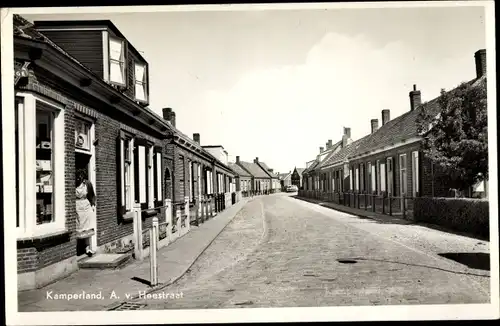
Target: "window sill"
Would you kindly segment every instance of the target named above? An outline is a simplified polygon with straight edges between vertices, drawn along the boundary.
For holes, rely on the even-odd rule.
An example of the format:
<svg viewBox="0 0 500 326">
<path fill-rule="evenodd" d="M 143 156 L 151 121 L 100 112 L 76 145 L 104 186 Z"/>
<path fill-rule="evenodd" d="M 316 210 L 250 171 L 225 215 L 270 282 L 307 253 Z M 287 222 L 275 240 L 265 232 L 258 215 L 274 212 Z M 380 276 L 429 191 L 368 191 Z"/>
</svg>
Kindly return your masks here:
<svg viewBox="0 0 500 326">
<path fill-rule="evenodd" d="M 52 230 L 42 234 L 37 234 L 29 236 L 25 235 L 18 236 L 17 240 L 18 244 L 25 244 L 40 243 L 51 242 L 66 238 L 69 240 L 70 231 L 64 228 L 65 229 Z"/>
<path fill-rule="evenodd" d="M 125 221 L 129 221 L 133 220 L 134 216 L 134 212 L 132 211 L 131 211 L 127 212 L 127 213 L 123 215 L 123 220 Z"/>
</svg>

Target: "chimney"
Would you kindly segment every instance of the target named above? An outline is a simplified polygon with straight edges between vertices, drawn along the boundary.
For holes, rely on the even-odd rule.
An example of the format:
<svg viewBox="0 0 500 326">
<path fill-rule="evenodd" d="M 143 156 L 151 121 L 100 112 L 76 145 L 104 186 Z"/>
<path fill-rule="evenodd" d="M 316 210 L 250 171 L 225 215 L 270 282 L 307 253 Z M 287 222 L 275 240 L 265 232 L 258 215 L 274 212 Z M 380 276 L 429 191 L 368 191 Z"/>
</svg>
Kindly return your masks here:
<svg viewBox="0 0 500 326">
<path fill-rule="evenodd" d="M 416 85 L 414 83 L 413 88 L 413 90 L 409 93 L 411 110 L 412 111 L 416 108 L 421 105 L 421 95 L 420 91 L 416 89 Z"/>
<path fill-rule="evenodd" d="M 330 141 L 329 139 L 326 145 L 328 146 L 325 148 L 330 149 L 333 145 L 331 138 Z"/>
<path fill-rule="evenodd" d="M 486 51 L 485 49 L 481 49 L 476 52 L 474 56 L 475 58 L 476 72 L 477 78 L 479 78 L 486 74 Z"/>
<path fill-rule="evenodd" d="M 254 163 L 258 163 L 259 161 L 258 157 L 257 156 L 254 160 Z"/>
<path fill-rule="evenodd" d="M 172 109 L 170 108 L 164 108 L 162 109 L 163 113 L 163 119 L 169 121 L 170 121 L 171 117 Z"/>
<path fill-rule="evenodd" d="M 371 133 L 373 134 L 378 128 L 378 119 L 371 119 Z"/>
<path fill-rule="evenodd" d="M 240 161 L 240 156 L 236 156 L 236 163 L 239 163 Z"/>
<path fill-rule="evenodd" d="M 345 127 L 344 128 L 344 135 L 348 136 L 347 137 L 347 138 L 351 138 L 351 128 Z"/>
<path fill-rule="evenodd" d="M 270 167 L 269 172 L 273 173 L 273 169 L 271 168 Z"/>
<path fill-rule="evenodd" d="M 171 114 L 171 120 L 170 118 L 171 123 L 175 128 L 176 126 L 176 116 L 175 112 L 172 111 Z"/>
<path fill-rule="evenodd" d="M 382 126 L 386 124 L 388 121 L 389 123 L 390 117 L 390 110 L 386 109 L 385 109 L 383 110 L 382 111 Z"/>
<path fill-rule="evenodd" d="M 321 154 L 324 150 L 324 147 L 320 147 L 319 150 L 320 148 L 320 152 Z"/>
<path fill-rule="evenodd" d="M 193 139 L 196 143 L 200 144 L 200 134 L 198 133 L 193 133 Z"/>
</svg>

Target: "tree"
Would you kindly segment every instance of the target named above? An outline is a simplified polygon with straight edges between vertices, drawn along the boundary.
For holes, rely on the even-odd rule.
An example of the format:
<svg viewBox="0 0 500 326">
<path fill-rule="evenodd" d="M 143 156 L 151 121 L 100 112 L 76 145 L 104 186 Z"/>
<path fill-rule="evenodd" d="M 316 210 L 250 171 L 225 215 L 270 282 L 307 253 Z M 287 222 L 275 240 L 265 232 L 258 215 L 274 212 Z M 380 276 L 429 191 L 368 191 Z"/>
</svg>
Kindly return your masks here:
<svg viewBox="0 0 500 326">
<path fill-rule="evenodd" d="M 445 177 L 453 189 L 463 192 L 478 182 L 488 179 L 488 153 L 487 130 L 487 100 L 486 79 L 484 78 L 471 83 L 463 83 L 449 93 L 442 90 L 441 95 L 437 100 L 437 105 L 433 107 L 428 103 L 424 105 L 418 119 L 418 128 L 423 137 L 423 152 L 432 162 L 443 169 Z"/>
</svg>

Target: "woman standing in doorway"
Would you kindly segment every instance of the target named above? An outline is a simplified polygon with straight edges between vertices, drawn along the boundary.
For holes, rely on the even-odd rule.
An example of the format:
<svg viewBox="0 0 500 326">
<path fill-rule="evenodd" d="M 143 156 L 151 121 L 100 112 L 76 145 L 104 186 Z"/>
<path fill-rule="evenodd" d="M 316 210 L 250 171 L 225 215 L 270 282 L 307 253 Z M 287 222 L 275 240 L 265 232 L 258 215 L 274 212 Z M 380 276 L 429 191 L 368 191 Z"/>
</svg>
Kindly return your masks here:
<svg viewBox="0 0 500 326">
<path fill-rule="evenodd" d="M 94 230 L 91 227 L 91 223 L 95 209 L 95 195 L 93 187 L 91 183 L 87 178 L 87 174 L 85 169 L 77 170 L 76 181 L 76 210 L 78 218 L 77 219 L 77 233 L 79 238 L 87 241 L 85 251 L 88 256 L 91 256 L 96 252 L 90 249 L 89 239 Z"/>
</svg>

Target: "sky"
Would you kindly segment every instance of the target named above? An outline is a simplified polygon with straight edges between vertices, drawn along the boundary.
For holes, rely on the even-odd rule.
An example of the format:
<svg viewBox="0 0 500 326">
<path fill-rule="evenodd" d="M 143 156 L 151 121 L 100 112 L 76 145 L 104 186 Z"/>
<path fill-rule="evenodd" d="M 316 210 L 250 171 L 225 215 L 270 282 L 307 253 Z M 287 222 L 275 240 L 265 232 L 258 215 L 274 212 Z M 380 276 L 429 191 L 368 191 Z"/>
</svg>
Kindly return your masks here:
<svg viewBox="0 0 500 326">
<path fill-rule="evenodd" d="M 463 7 L 426 8 L 348 9 L 155 12 L 150 13 L 23 15 L 30 20 L 110 19 L 150 64 L 150 108 L 161 116 L 163 107 L 171 107 L 176 113 L 176 125 L 184 134 L 200 133 L 201 145 L 222 145 L 228 153 L 230 162 L 238 155 L 242 161 L 252 161 L 256 156 L 277 172 L 287 172 L 313 159 L 330 138 L 334 143 L 342 138 L 343 127 L 350 127 L 353 141 L 370 133 L 370 119 L 381 118 L 381 110 L 389 108 L 392 119 L 410 110 L 409 93 L 415 83 L 422 94 L 422 101 L 428 101 L 438 96 L 441 88 L 450 89 L 475 77 L 474 53 L 486 46 L 483 7 Z"/>
</svg>

